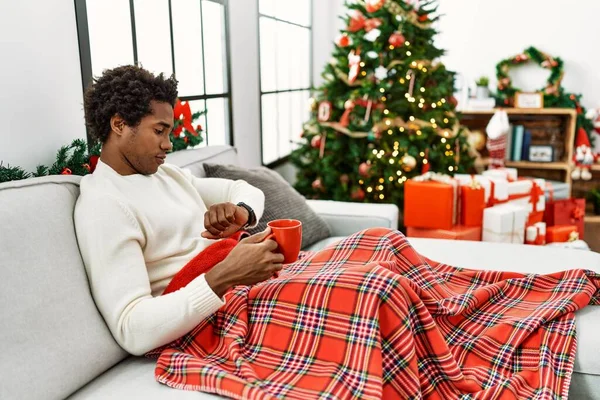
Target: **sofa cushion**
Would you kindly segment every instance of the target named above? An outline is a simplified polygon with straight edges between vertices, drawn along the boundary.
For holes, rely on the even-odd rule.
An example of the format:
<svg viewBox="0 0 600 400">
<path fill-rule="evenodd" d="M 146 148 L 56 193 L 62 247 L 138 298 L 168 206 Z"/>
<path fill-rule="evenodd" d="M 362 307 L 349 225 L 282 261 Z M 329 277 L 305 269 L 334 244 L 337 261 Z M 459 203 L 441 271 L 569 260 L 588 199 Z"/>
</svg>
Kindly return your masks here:
<svg viewBox="0 0 600 400">
<path fill-rule="evenodd" d="M 265 230 L 269 221 L 280 219 L 296 219 L 302 221 L 302 249 L 330 236 L 330 229 L 326 222 L 313 211 L 304 198 L 287 182 L 276 172 L 264 167 L 260 167 L 252 169 L 247 169 L 236 166 L 205 163 L 204 167 L 207 177 L 222 178 L 236 180 L 243 180 L 263 191 L 265 198 L 265 210 L 259 224 L 254 228 L 249 230 L 250 234 Z"/>
<path fill-rule="evenodd" d="M 206 393 L 173 389 L 156 381 L 154 375 L 154 371 L 156 367 L 156 360 L 139 357 L 130 357 L 109 370 L 71 396 L 68 400 L 90 400 L 123 399 L 162 400 L 164 399 L 183 400 L 212 400 L 223 399 L 219 396 Z"/>
<path fill-rule="evenodd" d="M 168 154 L 166 162 L 188 170 L 195 176 L 200 177 L 205 177 L 205 172 L 203 166 L 202 166 L 204 162 L 208 162 L 220 164 L 229 164 L 238 165 L 238 157 L 236 149 L 234 147 L 226 145 L 222 145 L 220 146 L 214 146 L 202 147 L 195 149 L 189 149 Z"/>
<path fill-rule="evenodd" d="M 125 357 L 125 353 L 113 339 L 93 301 L 76 239 L 73 220 L 73 211 L 79 190 L 79 177 L 54 176 L 0 184 L 0 319 L 2 326 L 0 330 L 0 399 L 13 399 L 64 398 Z"/>
</svg>

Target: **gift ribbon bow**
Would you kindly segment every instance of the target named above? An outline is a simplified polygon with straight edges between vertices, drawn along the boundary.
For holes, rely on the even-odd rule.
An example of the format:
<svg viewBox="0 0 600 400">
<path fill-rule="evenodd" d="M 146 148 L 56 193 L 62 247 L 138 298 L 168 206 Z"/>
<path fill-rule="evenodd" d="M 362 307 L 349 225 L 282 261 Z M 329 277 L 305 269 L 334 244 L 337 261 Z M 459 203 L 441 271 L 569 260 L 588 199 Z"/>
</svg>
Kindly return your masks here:
<svg viewBox="0 0 600 400">
<path fill-rule="evenodd" d="M 576 231 L 572 231 L 569 235 L 568 243 L 569 242 L 573 242 L 579 240 L 579 233 Z"/>
<path fill-rule="evenodd" d="M 192 124 L 192 114 L 189 102 L 185 102 L 185 104 L 178 99 L 175 105 L 174 110 L 174 118 L 176 121 L 182 119 L 182 123 L 178 127 L 173 130 L 173 134 L 175 137 L 179 137 L 184 127 L 191 134 L 198 137 L 198 134 L 194 128 Z"/>
<path fill-rule="evenodd" d="M 578 207 L 576 207 L 572 210 L 571 215 L 572 220 L 577 221 L 581 221 L 584 217 L 584 211 Z"/>
<path fill-rule="evenodd" d="M 537 205 L 540 199 L 540 197 L 544 195 L 544 192 L 538 184 L 534 181 L 531 183 L 533 184 L 530 196 L 530 202 L 532 203 L 533 207 L 533 212 L 537 212 Z"/>
</svg>

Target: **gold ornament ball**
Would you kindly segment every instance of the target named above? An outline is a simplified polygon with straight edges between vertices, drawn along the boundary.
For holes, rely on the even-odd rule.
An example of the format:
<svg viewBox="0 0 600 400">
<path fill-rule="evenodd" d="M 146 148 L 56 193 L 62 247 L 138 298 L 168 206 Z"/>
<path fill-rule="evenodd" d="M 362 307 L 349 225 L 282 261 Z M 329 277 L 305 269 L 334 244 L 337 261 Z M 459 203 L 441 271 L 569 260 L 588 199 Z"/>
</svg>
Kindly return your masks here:
<svg viewBox="0 0 600 400">
<path fill-rule="evenodd" d="M 314 97 L 310 97 L 308 101 L 309 110 L 312 111 L 316 111 L 318 106 L 318 103 Z"/>
<path fill-rule="evenodd" d="M 469 133 L 467 140 L 470 146 L 475 149 L 475 150 L 480 151 L 484 149 L 486 144 L 486 138 L 484 134 L 480 131 L 473 131 Z"/>
<path fill-rule="evenodd" d="M 402 167 L 405 172 L 409 172 L 413 170 L 416 166 L 417 162 L 415 158 L 409 154 L 405 154 L 402 158 L 401 160 L 402 164 Z"/>
</svg>

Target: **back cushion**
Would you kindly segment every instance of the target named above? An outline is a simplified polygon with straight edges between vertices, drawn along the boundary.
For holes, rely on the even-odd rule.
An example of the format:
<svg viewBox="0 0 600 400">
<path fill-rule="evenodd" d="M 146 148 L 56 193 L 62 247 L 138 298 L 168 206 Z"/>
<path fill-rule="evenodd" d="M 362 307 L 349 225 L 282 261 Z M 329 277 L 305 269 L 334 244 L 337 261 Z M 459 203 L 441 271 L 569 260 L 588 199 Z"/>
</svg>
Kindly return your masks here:
<svg viewBox="0 0 600 400">
<path fill-rule="evenodd" d="M 84 267 L 77 245 L 73 220 L 73 210 L 79 191 L 77 177 L 48 177 L 0 184 L 0 399 L 53 399 L 64 398 L 125 357 L 125 353 L 115 342 L 92 300 Z"/>
<path fill-rule="evenodd" d="M 206 177 L 202 163 L 207 162 L 219 164 L 230 164 L 237 165 L 239 160 L 236 149 L 228 145 L 220 145 L 218 146 L 211 146 L 194 149 L 190 149 L 183 151 L 179 151 L 168 154 L 166 162 L 188 170 L 195 176 L 200 177 Z"/>
</svg>

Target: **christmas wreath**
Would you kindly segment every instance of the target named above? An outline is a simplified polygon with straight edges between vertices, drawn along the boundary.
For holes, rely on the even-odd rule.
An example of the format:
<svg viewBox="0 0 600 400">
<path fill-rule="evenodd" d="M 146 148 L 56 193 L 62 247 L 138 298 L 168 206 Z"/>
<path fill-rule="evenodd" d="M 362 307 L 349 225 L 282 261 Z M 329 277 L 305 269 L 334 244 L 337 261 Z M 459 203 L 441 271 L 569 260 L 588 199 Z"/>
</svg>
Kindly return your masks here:
<svg viewBox="0 0 600 400">
<path fill-rule="evenodd" d="M 513 105 L 515 94 L 521 90 L 513 86 L 511 78 L 508 74 L 512 67 L 524 64 L 530 62 L 535 62 L 543 68 L 551 70 L 551 72 L 545 87 L 538 91 L 544 93 L 544 98 L 545 104 L 551 104 L 555 103 L 556 99 L 563 94 L 561 88 L 561 82 L 564 75 L 564 64 L 561 58 L 551 56 L 533 47 L 529 47 L 524 52 L 513 57 L 502 60 L 496 67 L 498 86 L 497 98 L 502 105 L 509 106 Z"/>
<path fill-rule="evenodd" d="M 512 107 L 514 104 L 514 95 L 521 90 L 511 85 L 513 84 L 508 74 L 511 67 L 534 61 L 542 67 L 551 71 L 547 84 L 544 88 L 540 89 L 544 96 L 544 107 L 567 108 L 575 109 L 577 113 L 576 124 L 576 129 L 583 128 L 589 134 L 593 128 L 591 121 L 585 117 L 586 112 L 585 108 L 581 105 L 581 94 L 567 93 L 561 85 L 564 74 L 564 64 L 561 58 L 557 57 L 553 57 L 533 47 L 529 47 L 522 53 L 510 58 L 505 59 L 499 62 L 496 67 L 498 84 L 496 98 L 498 106 Z"/>
</svg>

